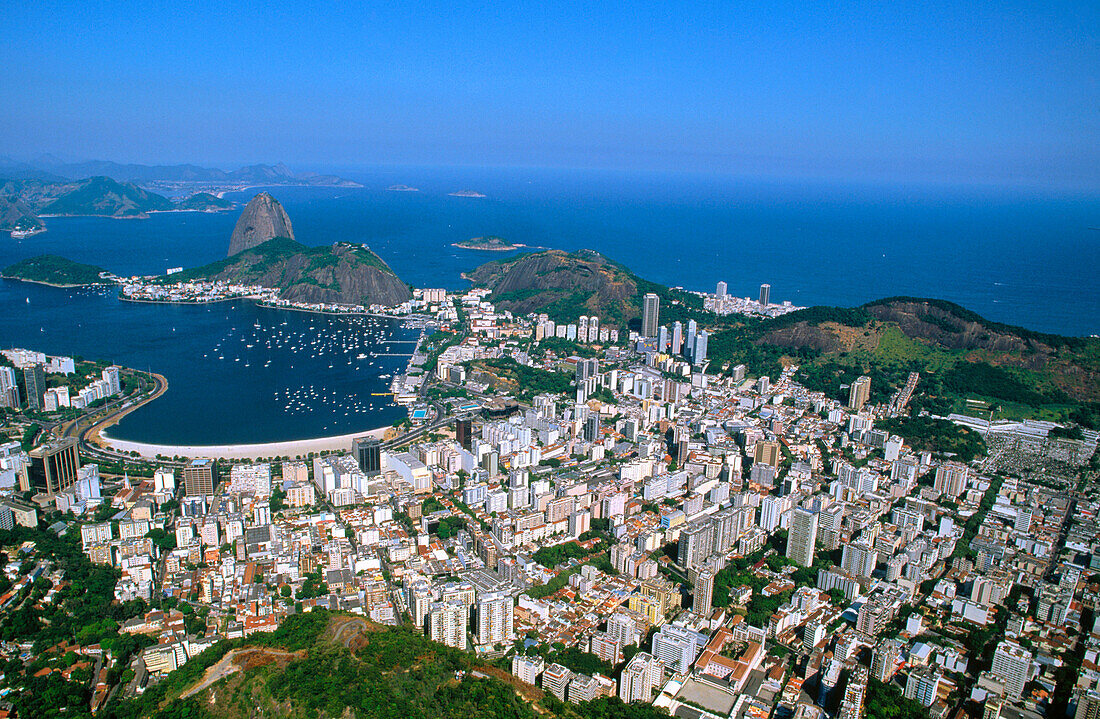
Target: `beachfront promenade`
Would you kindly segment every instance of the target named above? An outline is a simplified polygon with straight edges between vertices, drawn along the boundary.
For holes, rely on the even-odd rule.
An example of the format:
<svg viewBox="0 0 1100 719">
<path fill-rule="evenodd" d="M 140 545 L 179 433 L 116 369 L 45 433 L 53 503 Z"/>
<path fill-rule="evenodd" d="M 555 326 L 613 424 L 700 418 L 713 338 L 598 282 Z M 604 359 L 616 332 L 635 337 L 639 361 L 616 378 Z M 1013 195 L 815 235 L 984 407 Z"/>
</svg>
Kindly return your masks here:
<svg viewBox="0 0 1100 719">
<path fill-rule="evenodd" d="M 174 445 L 154 444 L 115 439 L 101 432 L 99 436 L 100 443 L 118 452 L 136 452 L 142 457 L 154 459 L 158 456 L 170 457 L 208 457 L 220 459 L 249 459 L 263 457 L 289 456 L 293 458 L 319 452 L 350 451 L 353 438 L 367 436 L 383 438 L 387 428 L 378 429 L 328 437 L 255 444 L 204 445 Z"/>
</svg>

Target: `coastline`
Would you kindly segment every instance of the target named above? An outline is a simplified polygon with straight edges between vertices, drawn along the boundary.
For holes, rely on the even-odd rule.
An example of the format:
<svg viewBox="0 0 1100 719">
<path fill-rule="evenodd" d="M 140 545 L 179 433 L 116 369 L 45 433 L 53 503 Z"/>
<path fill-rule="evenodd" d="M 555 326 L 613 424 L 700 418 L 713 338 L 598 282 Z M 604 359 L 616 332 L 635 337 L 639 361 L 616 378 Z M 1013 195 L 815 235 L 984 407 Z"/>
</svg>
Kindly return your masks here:
<svg viewBox="0 0 1100 719">
<path fill-rule="evenodd" d="M 311 452 L 351 450 L 353 438 L 368 436 L 382 439 L 389 426 L 359 432 L 325 437 L 252 444 L 202 445 L 176 445 L 145 443 L 114 438 L 100 431 L 98 437 L 99 443 L 117 451 L 126 452 L 136 452 L 144 458 L 155 459 L 157 455 L 167 456 L 208 457 L 219 459 L 251 459 L 261 457 L 289 456 L 293 458 L 307 455 Z"/>
<path fill-rule="evenodd" d="M 10 276 L 0 275 L 0 279 L 42 285 L 51 287 L 67 289 L 89 287 L 108 287 L 116 284 L 112 282 L 87 283 L 65 284 L 58 284 L 40 280 L 36 280 Z"/>
</svg>

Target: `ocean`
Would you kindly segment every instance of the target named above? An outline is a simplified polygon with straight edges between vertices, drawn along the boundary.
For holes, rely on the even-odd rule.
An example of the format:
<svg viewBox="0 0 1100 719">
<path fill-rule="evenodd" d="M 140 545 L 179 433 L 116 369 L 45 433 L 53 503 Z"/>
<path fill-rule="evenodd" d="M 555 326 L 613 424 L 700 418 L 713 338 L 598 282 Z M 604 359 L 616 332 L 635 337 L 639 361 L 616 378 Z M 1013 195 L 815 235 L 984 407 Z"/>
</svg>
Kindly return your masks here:
<svg viewBox="0 0 1100 719">
<path fill-rule="evenodd" d="M 406 281 L 421 287 L 463 288 L 462 272 L 512 253 L 459 250 L 451 243 L 493 234 L 532 247 L 599 250 L 647 279 L 709 292 L 723 279 L 733 295 L 756 297 L 760 283 L 770 283 L 773 303 L 851 305 L 899 294 L 952 300 L 991 319 L 1042 331 L 1076 335 L 1100 334 L 1100 229 L 1100 198 L 1007 190 L 755 181 L 703 176 L 584 171 L 409 167 L 342 173 L 365 184 L 363 188 L 270 188 L 287 209 L 298 240 L 311 246 L 344 241 L 367 243 Z M 176 444 L 265 442 L 350 433 L 389 424 L 405 412 L 371 396 L 389 384 L 380 376 L 404 367 L 405 357 L 383 357 L 366 367 L 354 357 L 380 349 L 379 341 L 416 337 L 396 323 L 360 328 L 352 320 L 257 308 L 246 302 L 197 307 L 123 303 L 111 295 L 0 281 L 0 344 L 106 359 L 167 375 L 169 393 L 124 419 L 111 433 L 123 439 Z M 0 267 L 38 254 L 57 254 L 122 273 L 161 273 L 174 266 L 192 267 L 224 257 L 237 212 L 217 214 L 165 213 L 143 220 L 47 218 L 47 233 L 19 241 L 0 237 Z M 298 353 L 266 342 L 278 332 L 294 333 Z M 461 189 L 481 192 L 484 198 L 450 196 Z M 228 195 L 242 204 L 258 190 Z M 397 183 L 419 188 L 417 192 L 389 191 Z"/>
</svg>

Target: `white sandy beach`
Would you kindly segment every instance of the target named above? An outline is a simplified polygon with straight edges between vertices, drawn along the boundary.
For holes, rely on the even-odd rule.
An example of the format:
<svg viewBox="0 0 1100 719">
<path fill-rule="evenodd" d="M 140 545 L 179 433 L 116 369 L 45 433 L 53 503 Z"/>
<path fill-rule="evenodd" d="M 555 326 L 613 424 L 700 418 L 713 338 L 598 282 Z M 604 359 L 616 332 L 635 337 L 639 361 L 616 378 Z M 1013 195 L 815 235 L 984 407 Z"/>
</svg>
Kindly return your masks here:
<svg viewBox="0 0 1100 719">
<path fill-rule="evenodd" d="M 382 428 L 336 436 L 278 442 L 253 444 L 209 445 L 171 445 L 153 444 L 123 440 L 113 438 L 104 433 L 100 434 L 102 441 L 114 450 L 125 452 L 136 451 L 141 457 L 154 458 L 158 455 L 170 457 L 178 456 L 191 457 L 208 457 L 222 459 L 247 459 L 261 457 L 286 456 L 293 458 L 315 452 L 351 450 L 353 438 L 367 436 L 382 438 L 387 428 Z"/>
</svg>

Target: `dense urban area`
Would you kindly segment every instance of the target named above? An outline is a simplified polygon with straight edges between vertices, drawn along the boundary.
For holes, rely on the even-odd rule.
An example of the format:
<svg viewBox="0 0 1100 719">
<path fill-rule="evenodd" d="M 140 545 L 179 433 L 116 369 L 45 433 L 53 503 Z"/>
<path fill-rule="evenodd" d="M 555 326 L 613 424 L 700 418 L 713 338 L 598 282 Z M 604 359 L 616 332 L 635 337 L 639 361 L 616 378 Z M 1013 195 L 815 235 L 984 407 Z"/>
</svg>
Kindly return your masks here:
<svg viewBox="0 0 1100 719">
<path fill-rule="evenodd" d="M 523 716 L 852 719 L 1100 717 L 1100 555 L 1097 432 L 1070 422 L 992 418 L 992 412 L 940 413 L 919 402 L 924 378 L 914 370 L 892 387 L 870 372 L 824 392 L 797 363 L 713 361 L 704 322 L 661 320 L 669 308 L 657 293 L 644 293 L 637 330 L 581 315 L 568 323 L 500 310 L 485 289 L 459 293 L 418 289 L 404 309 L 432 322 L 399 386 L 411 416 L 386 432 L 354 439 L 346 451 L 232 461 L 207 457 L 130 457 L 88 441 L 85 423 L 150 396 L 156 379 L 120 366 L 12 349 L 0 361 L 0 406 L 8 441 L 0 436 L 0 716 Z M 133 282 L 124 290 L 132 300 L 191 301 L 263 295 L 263 289 L 189 285 L 187 291 Z M 766 284 L 757 299 L 728 297 L 725 282 L 701 301 L 714 316 L 786 315 L 799 308 L 771 303 Z"/>
</svg>

